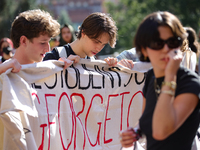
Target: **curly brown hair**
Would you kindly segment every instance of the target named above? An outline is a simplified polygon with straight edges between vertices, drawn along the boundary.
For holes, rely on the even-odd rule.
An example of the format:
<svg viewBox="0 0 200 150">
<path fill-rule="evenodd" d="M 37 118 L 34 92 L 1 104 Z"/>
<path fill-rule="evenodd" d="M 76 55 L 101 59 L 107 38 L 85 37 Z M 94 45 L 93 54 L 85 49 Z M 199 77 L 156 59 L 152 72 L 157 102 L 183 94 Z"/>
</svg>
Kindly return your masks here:
<svg viewBox="0 0 200 150">
<path fill-rule="evenodd" d="M 60 24 L 55 20 L 52 17 L 48 12 L 38 9 L 34 9 L 36 10 L 30 10 L 20 13 L 15 19 L 12 24 L 11 29 L 11 38 L 13 42 L 14 46 L 14 48 L 18 48 L 20 43 L 20 37 L 22 36 L 26 36 L 31 42 L 33 38 L 38 37 L 42 34 L 48 34 L 49 37 L 53 37 L 58 35 L 60 32 Z"/>
</svg>

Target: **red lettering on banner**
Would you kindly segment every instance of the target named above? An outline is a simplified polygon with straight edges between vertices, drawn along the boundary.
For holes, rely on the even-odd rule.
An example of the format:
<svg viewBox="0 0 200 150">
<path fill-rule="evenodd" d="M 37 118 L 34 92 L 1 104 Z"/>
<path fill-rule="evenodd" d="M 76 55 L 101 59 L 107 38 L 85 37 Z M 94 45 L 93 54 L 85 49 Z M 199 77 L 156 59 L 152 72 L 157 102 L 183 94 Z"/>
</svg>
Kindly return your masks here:
<svg viewBox="0 0 200 150">
<path fill-rule="evenodd" d="M 40 102 L 39 98 L 36 93 L 32 93 L 32 96 L 35 95 L 37 99 L 39 104 L 40 104 Z"/>
<path fill-rule="evenodd" d="M 109 105 L 110 97 L 116 97 L 120 94 L 115 94 L 113 95 L 109 95 L 108 98 L 107 105 L 105 118 L 104 127 L 104 142 L 105 144 L 108 143 L 112 142 L 112 139 L 110 139 L 106 140 L 105 135 L 106 137 L 105 133 L 106 135 L 106 122 L 112 118 L 107 118 L 107 116 Z"/>
<path fill-rule="evenodd" d="M 122 126 L 123 114 L 123 107 L 124 95 L 126 94 L 130 94 L 130 92 L 124 92 L 119 94 L 122 95 L 121 109 L 121 117 L 120 128 L 120 132 L 122 130 Z"/>
<path fill-rule="evenodd" d="M 54 97 L 57 95 L 53 94 L 45 94 L 45 98 L 46 104 L 47 113 L 48 117 L 47 115 L 48 119 L 48 125 L 49 133 L 49 137 L 48 141 L 49 139 L 48 144 L 48 150 L 50 149 L 50 135 L 51 137 L 50 130 L 50 124 L 54 124 L 56 122 L 50 122 L 49 116 L 49 112 L 48 107 L 47 97 L 52 96 L 50 97 Z"/>
<path fill-rule="evenodd" d="M 101 100 L 101 105 L 103 102 L 103 97 L 99 94 L 95 94 L 92 98 L 92 99 L 87 112 L 86 114 L 85 123 L 85 128 L 86 134 L 88 138 L 89 142 L 92 147 L 96 146 L 98 142 L 98 145 L 100 145 L 100 131 L 102 122 L 98 122 L 97 124 L 99 125 L 99 129 L 97 135 L 97 139 L 95 144 L 92 144 L 92 143 L 88 134 L 87 129 L 87 120 L 92 104 L 95 97 L 99 97 Z"/>
<path fill-rule="evenodd" d="M 70 145 L 71 145 L 74 131 L 74 122 L 75 116 L 74 118 L 75 114 L 73 107 L 72 100 L 70 99 L 69 98 L 67 94 L 68 93 L 63 92 L 60 97 L 58 103 L 58 118 L 59 128 L 59 132 L 61 140 L 62 146 L 64 150 L 68 150 Z M 67 144 L 67 148 L 65 148 L 65 144 L 64 146 L 61 130 L 60 117 L 60 103 L 63 96 L 66 96 L 69 102 L 70 107 L 72 114 L 72 128 L 71 139 L 68 145 Z"/>
<path fill-rule="evenodd" d="M 119 126 L 121 131 L 123 127 L 123 119 L 124 113 L 123 115 L 124 100 L 126 95 L 131 93 L 129 92 L 123 92 L 119 94 L 114 94 L 108 95 L 107 105 L 105 109 L 105 118 L 104 122 L 100 122 L 97 122 L 98 129 L 96 133 L 96 138 L 92 139 L 89 135 L 88 129 L 87 128 L 88 122 L 88 118 L 91 112 L 90 113 L 93 103 L 94 105 L 94 100 L 100 100 L 100 104 L 103 104 L 104 99 L 103 99 L 102 95 L 98 94 L 95 94 L 92 98 L 90 102 L 89 106 L 87 110 L 85 109 L 86 103 L 85 99 L 83 95 L 79 93 L 72 93 L 69 98 L 68 93 L 64 92 L 60 95 L 58 102 L 58 115 L 59 133 L 61 142 L 63 149 L 64 150 L 68 150 L 72 143 L 73 138 L 74 140 L 74 145 L 73 149 L 75 150 L 77 146 L 77 128 L 77 120 L 79 120 L 84 135 L 83 140 L 83 145 L 82 149 L 85 149 L 86 145 L 86 137 L 88 140 L 89 144 L 93 147 L 97 146 L 95 145 L 100 145 L 100 136 L 102 125 L 104 123 L 103 130 L 103 140 L 104 144 L 112 143 L 113 139 L 112 137 L 107 139 L 106 140 L 106 135 L 107 121 L 111 120 L 112 119 L 108 117 L 109 110 L 110 100 L 115 97 L 121 96 L 121 118 Z M 72 115 L 71 124 L 72 122 L 72 127 L 71 138 L 67 145 L 63 144 L 65 143 L 62 134 L 63 134 L 61 128 L 63 127 L 62 125 L 63 121 L 61 121 L 61 100 L 66 100 L 67 98 Z M 50 149 L 50 142 L 51 134 L 50 125 L 55 124 L 55 122 L 50 122 L 50 117 L 49 113 L 50 111 L 48 105 L 48 97 L 56 97 L 56 95 L 54 94 L 44 94 L 45 98 L 47 114 L 47 118 L 48 122 L 47 124 L 41 124 L 40 126 L 42 129 L 42 140 L 38 150 L 43 150 L 44 148 L 44 144 L 45 132 L 45 128 L 49 128 L 47 129 L 48 135 L 48 141 L 47 146 L 48 144 L 48 150 Z M 81 110 L 75 112 L 72 99 L 74 98 L 72 97 L 80 97 L 82 102 L 82 105 Z M 128 110 L 127 115 L 125 115 L 127 118 L 127 127 L 129 127 L 129 119 L 130 111 L 133 100 L 135 96 L 139 94 L 143 95 L 142 91 L 137 91 L 131 98 L 128 105 Z M 83 124 L 83 123 L 80 116 L 84 111 L 88 111 L 86 113 L 85 120 L 85 124 Z M 39 105 L 40 103 L 39 97 L 36 93 L 32 93 L 32 96 L 34 96 L 37 98 Z M 92 134 L 95 135 L 94 131 Z M 64 134 L 68 134 L 70 133 L 66 133 Z M 118 100 L 120 100 L 119 97 Z"/>
<path fill-rule="evenodd" d="M 85 99 L 83 95 L 78 93 L 73 93 L 70 97 L 71 101 L 73 96 L 77 96 L 81 97 L 82 101 L 83 101 L 83 105 L 82 110 L 78 112 L 75 119 L 74 118 L 75 123 L 75 127 L 74 140 L 74 150 L 76 147 L 76 118 L 78 118 L 81 124 L 83 130 L 84 136 L 83 150 L 85 147 L 85 133 L 83 125 L 80 118 L 78 116 L 84 111 L 85 103 Z"/>
<path fill-rule="evenodd" d="M 143 95 L 142 91 L 139 91 L 135 93 L 132 97 L 129 104 L 128 108 L 127 121 L 127 129 L 129 126 L 129 119 L 130 107 L 133 99 L 137 94 L 141 93 L 142 95 L 143 97 Z"/>
<path fill-rule="evenodd" d="M 40 127 L 42 127 L 42 140 L 41 144 L 38 149 L 39 150 L 43 150 L 44 144 L 44 128 L 48 125 L 46 124 L 41 124 Z"/>
</svg>

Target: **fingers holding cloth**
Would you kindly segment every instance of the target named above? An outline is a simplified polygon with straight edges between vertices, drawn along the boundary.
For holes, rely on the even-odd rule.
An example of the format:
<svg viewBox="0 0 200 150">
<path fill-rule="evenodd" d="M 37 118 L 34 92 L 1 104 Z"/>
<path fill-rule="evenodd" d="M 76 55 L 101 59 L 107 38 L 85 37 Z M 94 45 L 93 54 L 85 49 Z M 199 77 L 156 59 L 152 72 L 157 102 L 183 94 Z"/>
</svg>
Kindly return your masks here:
<svg viewBox="0 0 200 150">
<path fill-rule="evenodd" d="M 137 132 L 141 130 L 132 129 L 134 128 L 130 127 L 129 128 L 125 130 L 120 132 L 119 135 L 119 137 L 122 147 L 127 148 L 133 146 L 134 142 L 136 142 L 142 135 L 141 136 L 141 132 Z"/>
<path fill-rule="evenodd" d="M 71 55 L 67 58 L 63 57 L 59 58 L 59 62 L 60 61 L 64 62 L 64 68 L 62 69 L 66 69 L 68 67 L 72 65 L 72 63 L 76 63 L 79 62 L 80 58 L 80 56 L 76 55 Z"/>
</svg>

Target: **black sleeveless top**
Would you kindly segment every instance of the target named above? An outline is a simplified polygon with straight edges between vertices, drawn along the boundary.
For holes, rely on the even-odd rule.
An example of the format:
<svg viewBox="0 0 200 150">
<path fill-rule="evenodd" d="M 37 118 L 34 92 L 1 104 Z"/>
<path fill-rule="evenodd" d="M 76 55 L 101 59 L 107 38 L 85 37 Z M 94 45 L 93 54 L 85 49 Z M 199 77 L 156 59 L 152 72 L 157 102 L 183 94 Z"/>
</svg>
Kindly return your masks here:
<svg viewBox="0 0 200 150">
<path fill-rule="evenodd" d="M 159 141 L 154 139 L 152 136 L 152 119 L 155 106 L 157 101 L 157 97 L 155 91 L 154 84 L 155 78 L 152 68 L 149 72 L 148 70 L 147 76 L 143 90 L 144 96 L 146 99 L 146 106 L 142 116 L 141 117 L 139 121 L 140 127 L 142 131 L 146 136 L 147 140 L 147 150 L 190 150 L 192 145 L 193 140 L 196 134 L 197 130 L 199 126 L 200 118 L 200 101 L 194 111 L 192 113 L 177 131 L 164 140 Z M 200 98 L 200 83 L 199 76 L 195 73 L 185 68 L 179 68 L 178 72 L 177 73 L 177 87 L 175 92 L 175 96 L 176 96 L 182 93 L 192 93 L 198 96 L 199 100 Z M 163 77 L 155 79 L 157 80 L 157 84 L 161 87 L 161 83 L 164 81 L 164 77 Z"/>
</svg>

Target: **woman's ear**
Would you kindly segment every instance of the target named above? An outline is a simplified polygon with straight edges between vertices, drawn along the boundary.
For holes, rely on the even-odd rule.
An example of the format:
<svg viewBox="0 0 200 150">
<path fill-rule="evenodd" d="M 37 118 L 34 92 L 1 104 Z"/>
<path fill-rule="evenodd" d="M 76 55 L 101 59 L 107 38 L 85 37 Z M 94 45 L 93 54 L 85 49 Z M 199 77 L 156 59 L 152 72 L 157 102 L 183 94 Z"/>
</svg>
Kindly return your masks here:
<svg viewBox="0 0 200 150">
<path fill-rule="evenodd" d="M 148 55 L 146 50 L 143 46 L 141 49 L 141 51 L 144 56 L 144 57 L 148 57 Z"/>
</svg>

